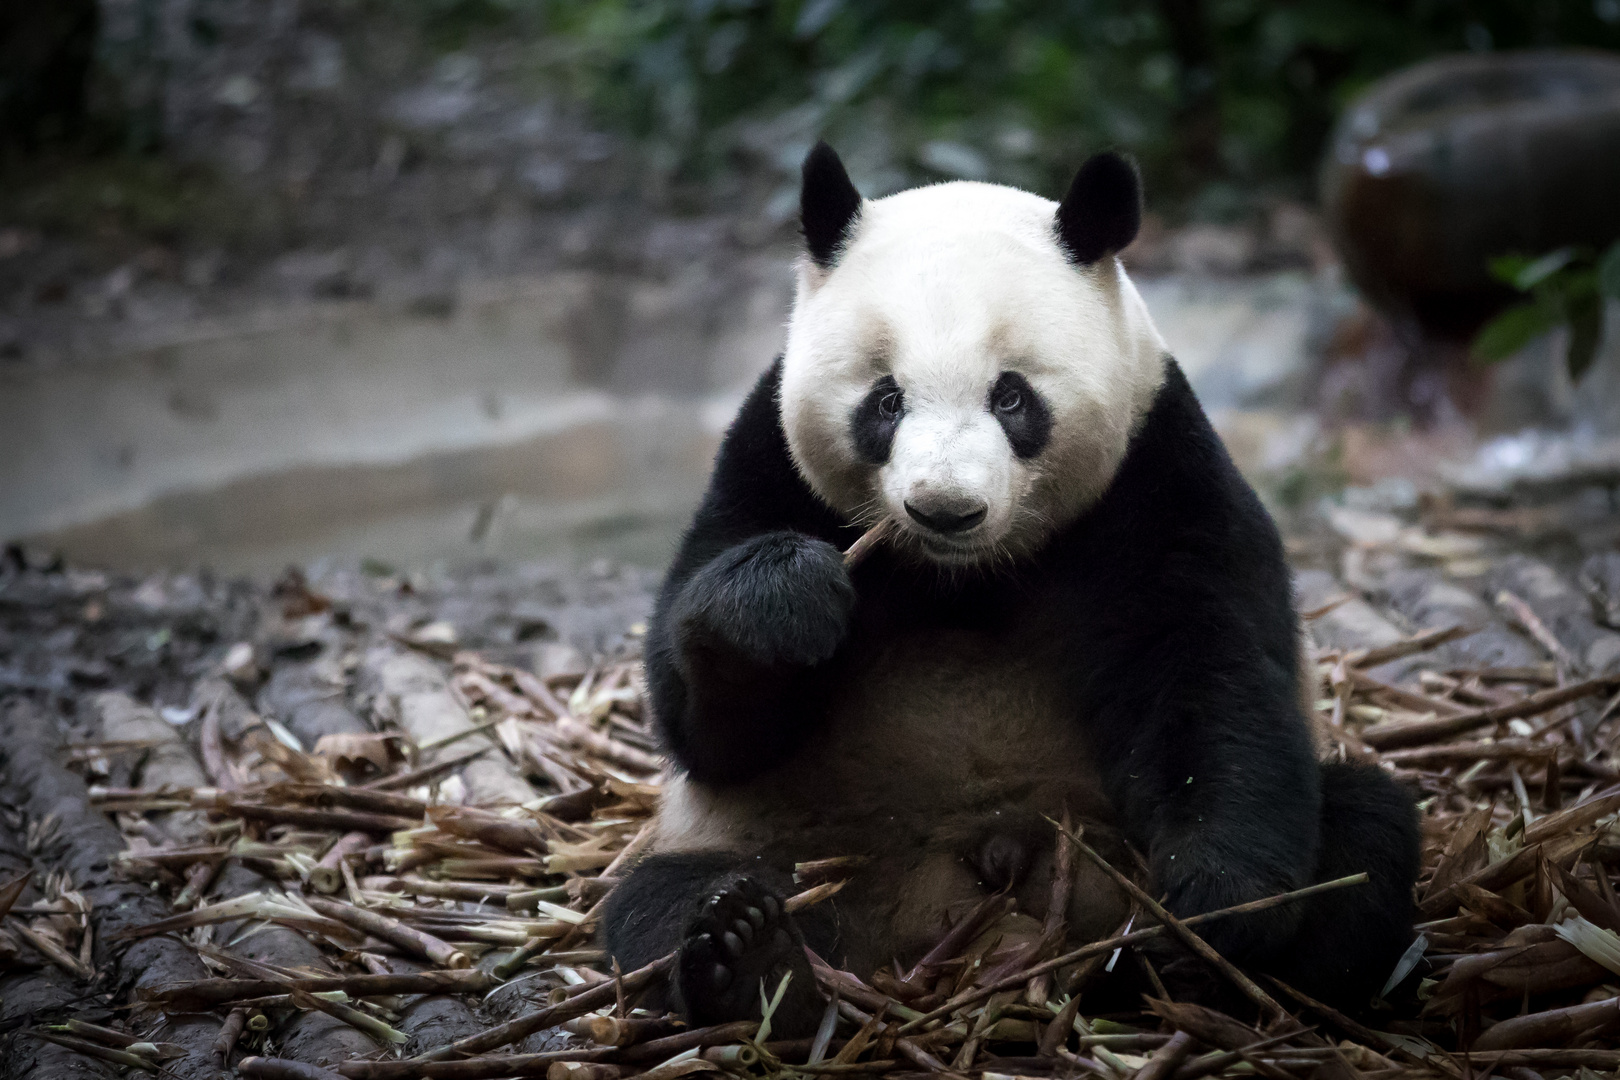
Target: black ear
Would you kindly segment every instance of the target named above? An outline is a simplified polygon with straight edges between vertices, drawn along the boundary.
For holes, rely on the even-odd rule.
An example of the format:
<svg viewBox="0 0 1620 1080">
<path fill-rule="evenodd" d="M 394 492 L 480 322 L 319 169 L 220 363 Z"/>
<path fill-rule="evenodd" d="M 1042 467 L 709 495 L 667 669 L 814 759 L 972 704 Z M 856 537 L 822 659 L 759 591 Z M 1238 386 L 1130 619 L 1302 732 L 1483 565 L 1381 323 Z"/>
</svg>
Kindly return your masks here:
<svg viewBox="0 0 1620 1080">
<path fill-rule="evenodd" d="M 824 142 L 818 142 L 805 159 L 802 168 L 801 207 L 801 224 L 808 251 L 815 263 L 823 267 L 831 266 L 840 247 L 859 216 L 862 200 L 835 151 Z"/>
<path fill-rule="evenodd" d="M 1094 155 L 1081 166 L 1056 213 L 1056 231 L 1071 261 L 1083 266 L 1124 249 L 1134 240 L 1140 227 L 1142 208 L 1141 183 L 1135 163 L 1119 154 L 1110 151 Z"/>
</svg>

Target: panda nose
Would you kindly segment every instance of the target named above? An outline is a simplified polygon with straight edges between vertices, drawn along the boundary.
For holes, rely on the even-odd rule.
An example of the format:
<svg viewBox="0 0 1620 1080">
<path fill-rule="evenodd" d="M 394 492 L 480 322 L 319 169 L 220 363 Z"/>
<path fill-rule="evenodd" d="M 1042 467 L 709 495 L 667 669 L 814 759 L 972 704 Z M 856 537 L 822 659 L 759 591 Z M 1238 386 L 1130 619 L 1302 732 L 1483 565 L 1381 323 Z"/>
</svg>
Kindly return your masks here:
<svg viewBox="0 0 1620 1080">
<path fill-rule="evenodd" d="M 930 504 L 923 508 L 909 501 L 903 503 L 909 516 L 915 521 L 933 532 L 949 535 L 968 531 L 984 520 L 987 514 L 987 506 L 982 502 L 971 503 L 955 501 Z"/>
</svg>

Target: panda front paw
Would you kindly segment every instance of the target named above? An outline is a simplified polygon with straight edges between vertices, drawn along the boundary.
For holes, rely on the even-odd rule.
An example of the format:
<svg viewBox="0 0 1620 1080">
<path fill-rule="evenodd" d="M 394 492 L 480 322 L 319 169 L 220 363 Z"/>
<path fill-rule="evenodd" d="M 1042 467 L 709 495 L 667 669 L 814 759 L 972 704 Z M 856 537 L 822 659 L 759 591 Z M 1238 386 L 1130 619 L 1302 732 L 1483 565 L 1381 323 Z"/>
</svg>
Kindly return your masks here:
<svg viewBox="0 0 1620 1080">
<path fill-rule="evenodd" d="M 839 552 L 826 542 L 799 533 L 783 531 L 756 536 L 721 553 L 693 577 L 683 589 L 674 616 L 686 651 L 717 647 L 769 667 L 807 667 L 830 659 L 846 637 L 855 598 L 854 588 Z"/>
<path fill-rule="evenodd" d="M 821 1008 L 800 932 L 778 896 L 751 879 L 740 878 L 707 899 L 679 949 L 676 976 L 680 1000 L 688 1021 L 693 1027 L 761 1017 L 762 991 L 767 999 L 774 996 L 784 976 L 792 975 L 772 1022 L 772 1031 L 792 1038 L 815 1030 Z"/>
</svg>

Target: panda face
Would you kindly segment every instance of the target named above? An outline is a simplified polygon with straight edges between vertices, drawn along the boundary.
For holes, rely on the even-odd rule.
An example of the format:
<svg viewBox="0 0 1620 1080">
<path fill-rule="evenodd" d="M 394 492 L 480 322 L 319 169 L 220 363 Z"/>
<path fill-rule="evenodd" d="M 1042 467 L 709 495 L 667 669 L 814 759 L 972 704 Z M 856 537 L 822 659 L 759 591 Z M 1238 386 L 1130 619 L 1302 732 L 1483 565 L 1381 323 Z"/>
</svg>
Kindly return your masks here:
<svg viewBox="0 0 1620 1080">
<path fill-rule="evenodd" d="M 809 210 L 808 162 L 805 228 L 812 255 L 801 262 L 783 367 L 780 409 L 791 452 L 802 474 L 821 498 L 854 522 L 896 521 L 900 545 L 940 564 L 983 564 L 1033 550 L 1097 499 L 1107 487 L 1164 374 L 1164 347 L 1136 291 L 1112 254 L 1078 265 L 1055 224 L 1058 204 L 1007 187 L 961 182 L 922 188 L 858 205 L 835 242 L 818 253 Z"/>
</svg>

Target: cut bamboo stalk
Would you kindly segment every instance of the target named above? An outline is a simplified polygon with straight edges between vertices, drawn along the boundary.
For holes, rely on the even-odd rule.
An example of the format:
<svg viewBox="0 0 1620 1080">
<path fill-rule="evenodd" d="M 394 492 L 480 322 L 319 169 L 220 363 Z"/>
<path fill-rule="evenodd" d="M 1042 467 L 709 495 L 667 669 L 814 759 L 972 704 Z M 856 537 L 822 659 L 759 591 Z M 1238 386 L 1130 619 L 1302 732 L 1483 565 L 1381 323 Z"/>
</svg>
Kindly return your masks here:
<svg viewBox="0 0 1620 1080">
<path fill-rule="evenodd" d="M 379 1019 L 343 1003 L 312 995 L 304 991 L 294 989 L 289 992 L 290 999 L 299 1009 L 321 1011 L 358 1030 L 385 1046 L 403 1044 L 409 1040 L 408 1036 Z"/>
<path fill-rule="evenodd" d="M 216 859 L 192 864 L 187 872 L 185 884 L 173 903 L 174 909 L 183 911 L 191 908 L 201 901 L 223 865 L 223 860 Z"/>
<path fill-rule="evenodd" d="M 498 985 L 498 980 L 475 968 L 408 973 L 289 977 L 281 979 L 257 978 L 213 978 L 167 986 L 142 992 L 139 999 L 160 1005 L 171 1011 L 206 1011 L 224 1004 L 298 989 L 310 993 L 342 991 L 355 998 L 410 994 L 457 993 L 485 993 Z"/>
<path fill-rule="evenodd" d="M 222 814 L 270 824 L 281 824 L 326 831 L 362 831 L 369 834 L 384 835 L 417 827 L 421 824 L 419 819 L 344 809 L 320 809 L 249 802 L 217 793 L 193 803 Z"/>
<path fill-rule="evenodd" d="M 0 919 L 6 917 L 12 909 L 16 901 L 26 889 L 32 875 L 24 871 L 0 888 Z"/>
<path fill-rule="evenodd" d="M 252 1080 L 343 1080 L 338 1074 L 318 1066 L 288 1059 L 257 1057 L 247 1057 L 237 1064 L 237 1070 L 239 1074 Z"/>
<path fill-rule="evenodd" d="M 340 837 L 327 851 L 309 874 L 309 883 L 317 892 L 328 895 L 333 894 L 343 887 L 342 862 L 349 857 L 361 854 L 371 846 L 372 835 L 362 831 L 351 831 Z"/>
<path fill-rule="evenodd" d="M 493 746 L 485 746 L 464 754 L 433 764 L 375 779 L 360 786 L 365 789 L 384 791 L 421 786 L 454 772 L 464 765 L 477 759 L 492 750 Z"/>
<path fill-rule="evenodd" d="M 1514 703 L 1431 719 L 1390 722 L 1363 729 L 1360 736 L 1366 744 L 1380 750 L 1412 746 L 1465 733 L 1493 723 L 1542 714 L 1563 705 L 1592 696 L 1611 693 L 1620 688 L 1620 675 L 1610 675 L 1536 693 Z"/>
<path fill-rule="evenodd" d="M 347 904 L 320 897 L 308 897 L 306 901 L 314 910 L 330 918 L 389 942 L 439 965 L 453 969 L 469 968 L 472 962 L 466 954 L 448 943 L 428 933 L 406 925 L 399 920 Z"/>
<path fill-rule="evenodd" d="M 273 785 L 263 793 L 270 799 L 297 802 L 324 808 L 338 807 L 404 818 L 418 823 L 423 820 L 430 806 L 421 800 L 386 791 L 364 788 L 350 788 L 327 784 L 287 781 Z"/>
<path fill-rule="evenodd" d="M 902 1037 L 894 1037 L 894 1049 L 917 1066 L 930 1072 L 951 1073 L 952 1071 L 945 1063 L 909 1039 Z M 864 1012 L 848 1000 L 839 1002 L 840 1013 L 857 1024 L 864 1025 L 873 1020 L 873 1016 Z"/>
<path fill-rule="evenodd" d="M 868 529 L 844 552 L 843 559 L 846 568 L 852 569 L 860 564 L 871 552 L 876 547 L 894 531 L 895 524 L 892 518 L 885 518 Z"/>
<path fill-rule="evenodd" d="M 653 981 L 665 978 L 676 957 L 674 952 L 617 980 L 594 986 L 560 1004 L 546 1007 L 480 1033 L 439 1048 L 413 1061 L 442 1061 L 456 1057 L 476 1055 L 501 1047 L 544 1029 L 615 1003 L 622 982 L 622 992 L 626 994 L 637 992 Z"/>
<path fill-rule="evenodd" d="M 1364 668 L 1373 667 L 1431 650 L 1441 645 L 1460 638 L 1472 635 L 1477 631 L 1461 626 L 1453 626 L 1423 631 L 1407 639 L 1386 645 L 1348 653 L 1345 658 L 1348 666 Z"/>
<path fill-rule="evenodd" d="M 248 1009 L 238 1007 L 231 1010 L 224 1022 L 212 1048 L 217 1065 L 222 1068 L 228 1067 L 230 1056 L 242 1034 L 248 1018 Z"/>
<path fill-rule="evenodd" d="M 995 993 L 1016 986 L 1041 973 L 1065 967 L 1083 960 L 1158 937 L 1167 932 L 1163 926 L 1154 926 L 1088 944 L 995 983 L 961 993 L 945 1003 L 902 1026 L 901 1033 L 908 1034 L 935 1020 L 945 1017 L 961 1008 L 987 999 Z M 1365 884 L 1370 878 L 1364 872 L 1181 920 L 1188 927 L 1214 920 L 1263 910 L 1341 888 Z"/>
<path fill-rule="evenodd" d="M 1279 1003 L 1191 930 L 1130 878 L 1119 871 L 1071 830 L 1058 825 L 1080 853 L 1100 869 L 1188 947 L 1223 973 L 1244 995 L 1277 1018 L 1286 1018 L 1289 1014 Z"/>
</svg>

